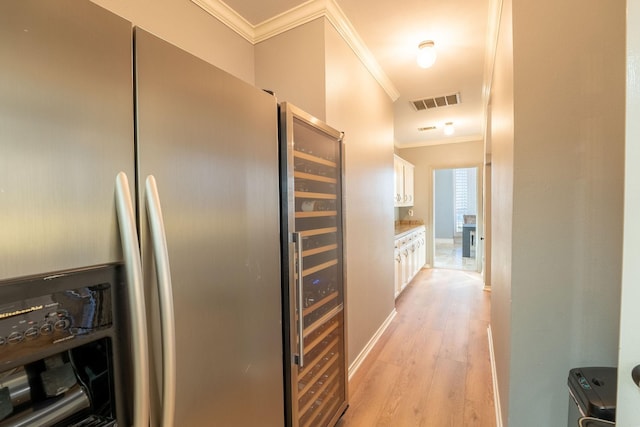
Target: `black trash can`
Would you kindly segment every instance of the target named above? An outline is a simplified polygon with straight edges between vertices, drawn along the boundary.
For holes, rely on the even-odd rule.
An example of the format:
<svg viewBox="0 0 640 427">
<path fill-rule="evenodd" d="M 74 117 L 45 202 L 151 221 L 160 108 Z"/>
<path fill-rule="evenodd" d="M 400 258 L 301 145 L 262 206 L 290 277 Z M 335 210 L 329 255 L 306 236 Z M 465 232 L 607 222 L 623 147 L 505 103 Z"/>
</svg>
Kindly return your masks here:
<svg viewBox="0 0 640 427">
<path fill-rule="evenodd" d="M 602 420 L 615 422 L 616 400 L 617 376 L 617 368 L 613 367 L 583 367 L 571 369 L 569 373 L 568 382 L 569 394 L 570 392 L 568 427 L 575 427 L 579 425 L 580 418 L 586 417 L 590 417 Z"/>
</svg>

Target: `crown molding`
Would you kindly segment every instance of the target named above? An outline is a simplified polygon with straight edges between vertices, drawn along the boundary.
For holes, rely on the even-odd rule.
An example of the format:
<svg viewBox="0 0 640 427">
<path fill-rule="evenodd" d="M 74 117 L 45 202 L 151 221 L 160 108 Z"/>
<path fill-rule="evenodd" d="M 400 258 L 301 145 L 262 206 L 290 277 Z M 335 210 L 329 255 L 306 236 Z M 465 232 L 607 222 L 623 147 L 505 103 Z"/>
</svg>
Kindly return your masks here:
<svg viewBox="0 0 640 427">
<path fill-rule="evenodd" d="M 191 0 L 192 2 L 200 7 L 251 43 L 255 44 L 254 40 L 255 36 L 255 27 L 229 6 L 221 0 Z"/>
<path fill-rule="evenodd" d="M 394 146 L 399 149 L 424 147 L 431 146 L 453 144 L 457 143 L 474 142 L 479 142 L 483 141 L 483 134 L 477 134 L 475 135 L 470 135 L 454 137 L 451 137 L 443 139 L 430 140 L 418 141 L 406 143 L 401 143 L 395 142 Z"/>
<path fill-rule="evenodd" d="M 393 102 L 399 98 L 400 94 L 393 83 L 382 69 L 357 32 L 342 10 L 334 0 L 326 0 L 327 6 L 327 18 L 341 36 L 375 79 L 381 86 Z"/>
<path fill-rule="evenodd" d="M 195 4 L 199 6 L 249 42 L 254 45 L 321 17 L 325 17 L 332 25 L 391 99 L 394 103 L 398 99 L 400 94 L 391 81 L 379 65 L 372 54 L 366 46 L 349 20 L 334 0 L 310 0 L 296 7 L 256 25 L 252 24 L 221 0 L 190 0 Z"/>
<path fill-rule="evenodd" d="M 254 44 L 261 42 L 297 27 L 303 25 L 316 19 L 327 15 L 327 0 L 311 0 L 262 22 L 254 27 Z"/>
</svg>

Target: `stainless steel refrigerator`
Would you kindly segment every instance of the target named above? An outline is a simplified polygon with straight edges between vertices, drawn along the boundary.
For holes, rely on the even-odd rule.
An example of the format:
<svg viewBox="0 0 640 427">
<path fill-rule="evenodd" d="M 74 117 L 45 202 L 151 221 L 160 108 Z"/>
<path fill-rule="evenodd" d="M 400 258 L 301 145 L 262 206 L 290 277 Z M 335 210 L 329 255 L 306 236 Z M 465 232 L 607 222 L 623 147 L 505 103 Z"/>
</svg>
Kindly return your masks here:
<svg viewBox="0 0 640 427">
<path fill-rule="evenodd" d="M 282 103 L 281 114 L 282 232 L 284 305 L 288 308 L 285 324 L 286 385 L 287 423 L 295 427 L 323 427 L 335 425 L 346 409 L 348 396 L 346 347 L 343 188 L 344 152 L 342 133 L 290 103 Z"/>
<path fill-rule="evenodd" d="M 41 408 L 55 415 L 42 413 L 25 425 L 74 425 L 91 416 L 123 426 L 280 426 L 284 425 L 277 102 L 274 97 L 179 49 L 88 1 L 64 0 L 53 2 L 27 0 L 0 4 L 0 282 L 0 425 L 10 425 Z M 27 395 L 21 394 L 11 381 L 26 385 Z"/>
</svg>

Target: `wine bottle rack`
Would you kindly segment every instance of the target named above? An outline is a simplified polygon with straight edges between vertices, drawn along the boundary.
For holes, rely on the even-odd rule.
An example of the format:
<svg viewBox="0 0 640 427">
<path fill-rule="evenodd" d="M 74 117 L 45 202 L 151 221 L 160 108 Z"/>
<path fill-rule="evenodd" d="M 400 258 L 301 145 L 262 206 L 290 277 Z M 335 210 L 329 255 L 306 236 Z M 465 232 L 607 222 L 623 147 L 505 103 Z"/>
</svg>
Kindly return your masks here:
<svg viewBox="0 0 640 427">
<path fill-rule="evenodd" d="M 299 370 L 298 382 L 299 396 L 298 401 L 301 427 L 310 426 L 325 426 L 330 413 L 335 413 L 335 406 L 345 399 L 340 382 L 345 375 L 344 367 L 343 338 L 341 331 L 343 325 L 342 312 L 341 312 L 324 325 L 305 338 L 305 356 L 309 362 Z"/>
<path fill-rule="evenodd" d="M 282 153 L 286 163 L 287 193 L 287 236 L 295 235 L 294 242 L 287 239 L 290 263 L 283 267 L 289 272 L 290 292 L 286 301 L 291 308 L 289 344 L 292 349 L 289 387 L 291 391 L 291 426 L 296 427 L 329 427 L 335 424 L 347 405 L 346 360 L 344 313 L 344 292 L 342 186 L 343 147 L 341 134 L 290 105 L 283 104 L 283 137 L 286 142 L 286 151 Z"/>
</svg>

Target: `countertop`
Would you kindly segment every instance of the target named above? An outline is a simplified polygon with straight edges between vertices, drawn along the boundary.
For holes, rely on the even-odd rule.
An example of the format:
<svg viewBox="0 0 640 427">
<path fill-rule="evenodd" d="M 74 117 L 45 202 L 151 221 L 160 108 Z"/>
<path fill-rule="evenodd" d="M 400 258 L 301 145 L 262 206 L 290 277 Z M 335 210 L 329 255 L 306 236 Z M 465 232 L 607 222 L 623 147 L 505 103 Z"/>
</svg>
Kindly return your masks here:
<svg viewBox="0 0 640 427">
<path fill-rule="evenodd" d="M 395 224 L 395 239 L 402 237 L 407 234 L 419 228 L 425 228 L 423 221 L 400 221 Z"/>
</svg>

